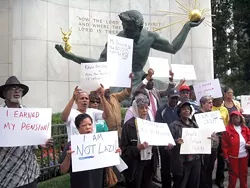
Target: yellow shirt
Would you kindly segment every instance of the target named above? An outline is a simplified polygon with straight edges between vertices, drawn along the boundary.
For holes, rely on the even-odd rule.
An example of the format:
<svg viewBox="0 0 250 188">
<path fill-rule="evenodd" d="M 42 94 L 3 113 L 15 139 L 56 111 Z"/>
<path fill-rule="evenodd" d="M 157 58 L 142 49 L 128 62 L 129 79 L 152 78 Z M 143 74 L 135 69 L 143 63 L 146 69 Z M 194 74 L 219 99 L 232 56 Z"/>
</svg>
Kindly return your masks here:
<svg viewBox="0 0 250 188">
<path fill-rule="evenodd" d="M 213 106 L 212 109 L 212 111 L 220 111 L 220 113 L 221 115 L 225 126 L 227 126 L 229 122 L 229 114 L 227 108 L 223 106 L 217 107 Z"/>
</svg>

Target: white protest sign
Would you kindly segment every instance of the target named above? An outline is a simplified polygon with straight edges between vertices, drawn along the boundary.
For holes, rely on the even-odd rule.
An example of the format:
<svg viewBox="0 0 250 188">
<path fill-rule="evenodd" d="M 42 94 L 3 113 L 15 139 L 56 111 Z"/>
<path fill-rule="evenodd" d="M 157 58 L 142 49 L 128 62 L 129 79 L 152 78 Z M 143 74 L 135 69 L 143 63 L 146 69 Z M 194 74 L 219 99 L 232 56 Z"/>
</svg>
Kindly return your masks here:
<svg viewBox="0 0 250 188">
<path fill-rule="evenodd" d="M 140 139 L 141 143 L 146 142 L 150 145 L 153 146 L 166 146 L 170 144 L 175 145 L 175 143 L 171 133 L 167 124 L 165 123 L 158 123 L 145 120 L 138 118 L 136 120 Z"/>
<path fill-rule="evenodd" d="M 119 148 L 118 141 L 118 135 L 117 131 L 111 131 L 109 132 L 97 133 L 76 135 L 72 135 L 71 138 L 71 148 L 74 152 L 75 151 L 72 155 L 72 171 L 74 172 L 83 171 L 101 168 L 112 166 L 120 164 L 120 158 L 119 153 L 115 153 L 115 151 Z"/>
<path fill-rule="evenodd" d="M 168 59 L 161 58 L 155 57 L 150 57 L 148 58 L 150 69 L 151 67 L 154 71 L 154 77 L 169 77 L 169 66 Z"/>
<path fill-rule="evenodd" d="M 1 140 L 0 141 L 0 147 L 12 147 L 17 146 L 36 145 L 45 144 L 47 140 L 51 137 L 51 125 L 52 109 L 48 108 L 0 108 L 0 121 L 1 125 L 0 136 Z"/>
<path fill-rule="evenodd" d="M 182 145 L 181 143 L 180 154 L 211 154 L 211 139 L 209 139 L 207 138 L 211 136 L 205 129 L 193 128 L 183 128 L 182 131 L 182 138 L 184 143 Z"/>
<path fill-rule="evenodd" d="M 196 76 L 195 70 L 193 65 L 177 64 L 171 64 L 171 68 L 173 73 L 174 73 L 174 79 L 178 79 L 179 80 L 183 79 L 188 80 L 195 80 L 197 79 Z"/>
<path fill-rule="evenodd" d="M 131 86 L 131 80 L 129 76 L 132 71 L 132 65 L 133 45 L 133 40 L 128 38 L 120 37 L 112 35 L 108 35 L 107 57 L 107 61 L 110 67 L 112 74 L 111 81 L 113 81 L 109 84 L 114 87 L 125 87 L 130 88 Z"/>
<path fill-rule="evenodd" d="M 250 96 L 248 95 L 242 95 L 241 98 L 241 105 L 243 110 L 243 114 L 250 114 Z"/>
<path fill-rule="evenodd" d="M 223 120 L 221 116 L 220 111 L 213 111 L 204 113 L 194 114 L 195 118 L 195 119 L 200 129 L 205 129 L 211 133 L 216 132 L 221 132 L 225 131 L 225 126 Z"/>
<path fill-rule="evenodd" d="M 120 164 L 115 166 L 117 167 L 115 168 L 117 168 L 119 172 L 122 172 L 128 168 L 127 164 L 121 159 L 123 158 L 120 158 Z"/>
<path fill-rule="evenodd" d="M 202 96 L 210 96 L 214 98 L 218 98 L 222 97 L 222 93 L 220 84 L 219 79 L 214 79 L 214 80 L 206 82 L 201 83 L 196 85 L 194 85 L 194 89 L 196 97 L 196 100 L 199 101 Z"/>
<path fill-rule="evenodd" d="M 80 86 L 84 91 L 88 92 L 97 90 L 100 86 L 101 83 L 105 88 L 109 88 L 110 86 L 110 76 L 111 76 L 109 67 L 107 62 L 98 62 L 96 63 L 85 63 L 81 64 L 81 71 L 80 82 Z"/>
</svg>

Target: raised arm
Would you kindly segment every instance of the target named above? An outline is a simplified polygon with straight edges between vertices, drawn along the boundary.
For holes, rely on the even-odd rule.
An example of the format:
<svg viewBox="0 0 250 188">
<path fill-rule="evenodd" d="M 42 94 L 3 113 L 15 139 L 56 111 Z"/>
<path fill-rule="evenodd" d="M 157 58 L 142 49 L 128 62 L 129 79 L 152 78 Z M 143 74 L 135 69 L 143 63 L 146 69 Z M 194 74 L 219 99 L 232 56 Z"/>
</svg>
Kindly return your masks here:
<svg viewBox="0 0 250 188">
<path fill-rule="evenodd" d="M 68 120 L 68 118 L 69 116 L 74 103 L 77 98 L 79 94 L 80 91 L 81 93 L 81 89 L 78 89 L 78 85 L 75 89 L 72 97 L 63 111 L 61 115 L 61 119 L 65 122 L 69 121 Z"/>
<path fill-rule="evenodd" d="M 57 44 L 55 46 L 56 49 L 62 56 L 63 57 L 67 59 L 71 60 L 79 64 L 84 63 L 98 62 L 99 60 L 89 58 L 78 56 L 70 52 L 66 52 L 62 46 Z"/>
<path fill-rule="evenodd" d="M 169 53 L 174 54 L 179 51 L 182 47 L 184 43 L 191 28 L 200 25 L 200 24 L 204 19 L 204 18 L 197 22 L 187 22 L 183 27 L 181 31 L 173 41 L 171 44 L 168 40 L 167 40 L 162 37 L 158 34 L 155 35 L 155 39 L 154 42 L 151 47 L 154 49 L 165 52 Z"/>
</svg>

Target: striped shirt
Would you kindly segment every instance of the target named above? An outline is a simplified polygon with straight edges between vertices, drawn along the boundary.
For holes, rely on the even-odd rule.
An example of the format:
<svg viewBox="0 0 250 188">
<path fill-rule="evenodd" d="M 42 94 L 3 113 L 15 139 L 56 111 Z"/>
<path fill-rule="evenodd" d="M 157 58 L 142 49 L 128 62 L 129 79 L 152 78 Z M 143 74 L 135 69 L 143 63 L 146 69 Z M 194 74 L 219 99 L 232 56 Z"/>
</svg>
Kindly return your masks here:
<svg viewBox="0 0 250 188">
<path fill-rule="evenodd" d="M 12 188 L 22 186 L 31 183 L 36 180 L 39 176 L 40 174 L 40 170 L 38 165 L 36 156 L 34 152 L 37 147 L 35 146 L 22 146 L 18 147 L 0 147 L 0 187 L 3 188 Z M 1 107 L 8 107 L 4 104 L 0 106 Z M 19 107 L 23 108 L 23 105 Z"/>
</svg>

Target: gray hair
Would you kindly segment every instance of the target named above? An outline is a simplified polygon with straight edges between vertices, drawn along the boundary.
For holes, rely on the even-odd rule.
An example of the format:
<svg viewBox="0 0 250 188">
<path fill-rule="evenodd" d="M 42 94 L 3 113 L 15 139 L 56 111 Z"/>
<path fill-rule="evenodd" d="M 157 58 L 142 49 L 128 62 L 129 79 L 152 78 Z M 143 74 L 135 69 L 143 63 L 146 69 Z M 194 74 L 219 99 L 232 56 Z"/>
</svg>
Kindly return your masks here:
<svg viewBox="0 0 250 188">
<path fill-rule="evenodd" d="M 127 23 L 134 23 L 136 27 L 137 26 L 143 26 L 144 22 L 142 14 L 139 11 L 135 10 L 128 10 L 130 11 L 126 11 L 119 14 L 119 17 L 122 22 Z"/>
<path fill-rule="evenodd" d="M 203 96 L 202 98 L 201 96 L 200 103 L 201 106 L 207 102 L 207 101 L 212 100 L 212 97 L 210 96 Z"/>
<path fill-rule="evenodd" d="M 149 104 L 149 100 L 147 96 L 143 94 L 139 94 L 135 97 L 135 101 L 137 105 L 137 106 L 148 105 Z"/>
</svg>

